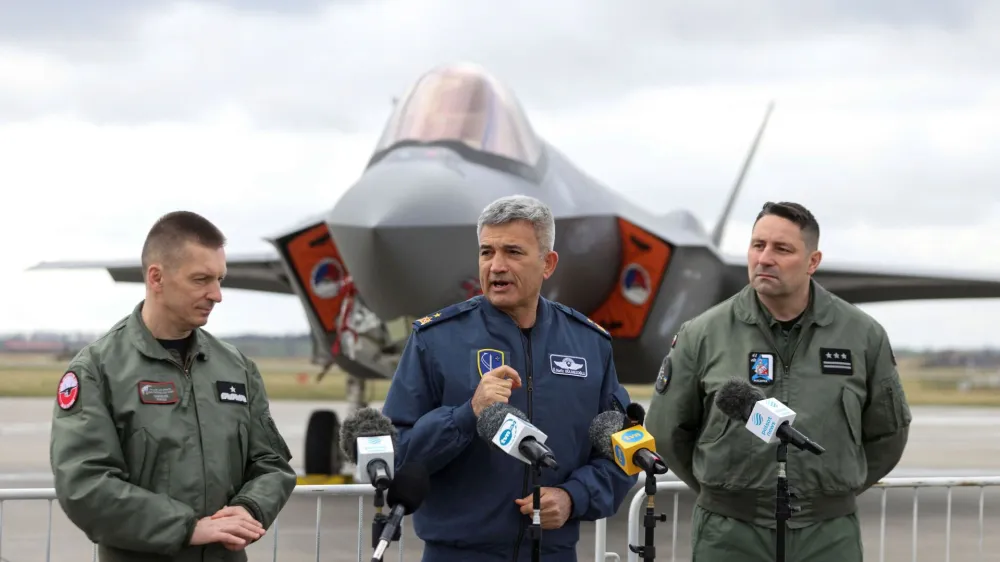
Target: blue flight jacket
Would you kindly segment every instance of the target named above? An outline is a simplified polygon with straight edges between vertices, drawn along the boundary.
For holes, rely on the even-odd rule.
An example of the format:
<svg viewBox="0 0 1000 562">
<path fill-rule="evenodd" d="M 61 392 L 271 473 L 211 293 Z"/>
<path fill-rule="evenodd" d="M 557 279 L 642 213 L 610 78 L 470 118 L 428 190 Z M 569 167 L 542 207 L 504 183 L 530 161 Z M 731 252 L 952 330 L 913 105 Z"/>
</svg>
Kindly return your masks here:
<svg viewBox="0 0 1000 562">
<path fill-rule="evenodd" d="M 415 321 L 382 409 L 399 431 L 395 461 L 396 468 L 407 462 L 422 462 L 430 476 L 430 492 L 412 517 L 415 533 L 426 543 L 424 560 L 467 560 L 471 549 L 477 552 L 473 559 L 486 559 L 492 554 L 509 562 L 520 534 L 519 559 L 531 559 L 530 516 L 522 515 L 514 500 L 532 494 L 531 466 L 494 448 L 478 436 L 471 400 L 483 374 L 499 366 L 498 359 L 511 366 L 521 377 L 522 386 L 513 391 L 508 403 L 526 414 L 531 422 L 548 436 L 546 444 L 553 452 L 560 470 L 542 469 L 541 487 L 562 487 L 573 500 L 572 514 L 562 528 L 542 531 L 542 553 L 546 560 L 574 560 L 580 521 L 592 521 L 614 515 L 638 477 L 625 475 L 614 463 L 593 452 L 588 435 L 590 423 L 599 413 L 614 408 L 622 412 L 631 401 L 626 389 L 619 384 L 613 361 L 610 334 L 582 314 L 559 303 L 540 298 L 536 322 L 528 338 L 509 315 L 491 305 L 483 296 L 477 296 Z"/>
</svg>

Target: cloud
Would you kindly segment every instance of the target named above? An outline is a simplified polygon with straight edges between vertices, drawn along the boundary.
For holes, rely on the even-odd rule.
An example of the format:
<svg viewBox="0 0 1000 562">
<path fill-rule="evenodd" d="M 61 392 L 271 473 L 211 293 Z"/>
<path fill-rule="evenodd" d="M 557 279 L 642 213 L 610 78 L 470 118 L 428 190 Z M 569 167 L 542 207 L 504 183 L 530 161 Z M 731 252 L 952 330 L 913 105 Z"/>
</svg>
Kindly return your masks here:
<svg viewBox="0 0 1000 562">
<path fill-rule="evenodd" d="M 552 0 L 540 8 L 536 1 L 518 0 L 501 4 L 484 0 L 455 3 L 442 0 L 385 0 L 369 2 L 151 2 L 115 13 L 112 3 L 102 2 L 87 17 L 96 22 L 92 36 L 55 44 L 44 52 L 65 63 L 65 84 L 43 110 L 68 111 L 104 122 L 196 119 L 216 109 L 235 106 L 247 108 L 260 126 L 335 129 L 354 133 L 379 121 L 390 101 L 428 67 L 457 59 L 482 61 L 540 111 L 568 110 L 591 101 L 599 103 L 639 88 L 717 86 L 735 90 L 764 82 L 834 82 L 844 79 L 898 84 L 882 96 L 884 105 L 906 99 L 925 99 L 924 88 L 942 76 L 987 68 L 999 50 L 994 29 L 1000 13 L 987 2 L 881 4 L 874 8 L 861 1 L 776 2 L 760 5 L 730 0 L 683 3 L 623 0 L 622 4 Z M 948 97 L 975 95 L 947 82 L 931 89 Z M 57 31 L 64 20 L 56 18 L 43 31 Z M 25 104 L 6 103 L 26 112 Z"/>
</svg>

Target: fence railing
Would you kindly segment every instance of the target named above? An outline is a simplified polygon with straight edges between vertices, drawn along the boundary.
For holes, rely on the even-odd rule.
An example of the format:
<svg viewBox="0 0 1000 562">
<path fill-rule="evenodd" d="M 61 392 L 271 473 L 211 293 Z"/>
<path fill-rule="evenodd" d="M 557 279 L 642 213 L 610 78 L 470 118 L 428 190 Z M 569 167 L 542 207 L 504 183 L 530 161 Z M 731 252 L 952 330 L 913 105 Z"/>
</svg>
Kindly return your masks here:
<svg viewBox="0 0 1000 562">
<path fill-rule="evenodd" d="M 917 560 L 918 550 L 918 514 L 919 490 L 923 488 L 943 488 L 947 490 L 945 527 L 945 562 L 950 562 L 952 527 L 952 490 L 957 487 L 979 487 L 978 512 L 978 553 L 984 555 L 984 512 L 986 487 L 1000 487 L 1000 476 L 994 477 L 959 478 L 950 477 L 908 478 L 888 478 L 875 484 L 872 488 L 879 489 L 881 493 L 879 547 L 879 562 L 885 562 L 887 508 L 887 494 L 889 488 L 905 488 L 913 490 L 912 524 L 912 542 L 911 553 L 913 562 Z M 639 545 L 643 543 L 640 534 L 647 496 L 644 489 L 640 488 L 636 493 L 629 506 L 628 517 L 628 544 Z M 679 499 L 679 492 L 690 490 L 684 482 L 658 482 L 656 488 L 658 499 L 660 492 L 673 492 L 673 501 L 671 553 L 670 561 L 675 562 L 677 558 Z M 640 557 L 629 549 L 627 557 L 628 562 L 638 562 Z M 620 557 L 615 553 L 607 552 L 606 556 L 619 561 Z M 657 549 L 657 559 L 666 560 Z"/>
<path fill-rule="evenodd" d="M 912 560 L 917 560 L 918 514 L 919 490 L 923 488 L 943 488 L 947 490 L 945 544 L 945 561 L 950 562 L 952 532 L 952 490 L 957 487 L 979 487 L 978 518 L 978 546 L 980 555 L 984 553 L 984 525 L 985 492 L 987 487 L 1000 487 L 1000 476 L 971 478 L 888 478 L 872 487 L 881 491 L 881 514 L 879 542 L 879 562 L 885 561 L 886 529 L 886 498 L 889 487 L 913 489 L 912 527 Z M 358 562 L 370 559 L 369 549 L 365 548 L 365 497 L 374 495 L 373 486 L 366 484 L 343 484 L 339 485 L 298 485 L 293 492 L 293 496 L 314 496 L 316 500 L 314 550 L 316 562 L 321 560 L 322 545 L 321 540 L 322 500 L 326 497 L 358 496 L 357 558 Z M 0 489 L 0 560 L 4 560 L 4 502 L 30 500 L 48 501 L 45 555 L 46 562 L 51 561 L 52 543 L 52 512 L 56 496 L 53 488 L 24 488 L 20 489 Z M 657 482 L 657 499 L 664 492 L 673 494 L 673 511 L 671 520 L 670 561 L 677 561 L 679 494 L 689 489 L 684 483 L 676 481 Z M 642 545 L 640 533 L 646 498 L 645 490 L 640 484 L 628 507 L 627 544 Z M 621 555 L 608 549 L 607 519 L 595 522 L 594 562 L 621 561 Z M 281 515 L 268 533 L 273 535 L 272 561 L 278 562 Z M 396 548 L 399 562 L 403 560 L 403 532 Z M 639 556 L 626 547 L 628 562 L 638 562 Z M 657 560 L 666 560 L 662 549 L 658 547 Z M 92 560 L 97 561 L 97 545 L 92 548 Z M 662 530 L 656 533 L 662 537 Z"/>
</svg>

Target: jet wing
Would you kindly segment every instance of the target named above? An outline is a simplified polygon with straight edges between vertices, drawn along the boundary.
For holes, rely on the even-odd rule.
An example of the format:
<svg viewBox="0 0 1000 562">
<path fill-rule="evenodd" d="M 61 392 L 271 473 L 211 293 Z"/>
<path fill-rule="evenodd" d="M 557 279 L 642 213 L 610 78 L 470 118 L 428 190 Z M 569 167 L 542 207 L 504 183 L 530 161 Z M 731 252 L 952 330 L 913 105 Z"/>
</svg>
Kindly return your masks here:
<svg viewBox="0 0 1000 562">
<path fill-rule="evenodd" d="M 294 294 L 281 264 L 279 256 L 275 253 L 262 253 L 231 256 L 227 256 L 227 275 L 222 284 L 223 288 L 242 289 L 275 293 Z M 41 262 L 28 270 L 76 269 L 105 269 L 116 283 L 143 283 L 142 268 L 139 260 L 122 261 Z"/>
<path fill-rule="evenodd" d="M 824 260 L 813 276 L 817 282 L 846 301 L 857 304 L 862 303 L 917 300 L 984 298 L 1000 298 L 1000 273 L 973 273 L 956 271 L 951 269 L 928 269 L 884 266 L 868 264 L 830 263 Z M 744 285 L 747 280 L 747 267 L 745 259 L 726 259 L 731 279 L 741 279 Z"/>
</svg>

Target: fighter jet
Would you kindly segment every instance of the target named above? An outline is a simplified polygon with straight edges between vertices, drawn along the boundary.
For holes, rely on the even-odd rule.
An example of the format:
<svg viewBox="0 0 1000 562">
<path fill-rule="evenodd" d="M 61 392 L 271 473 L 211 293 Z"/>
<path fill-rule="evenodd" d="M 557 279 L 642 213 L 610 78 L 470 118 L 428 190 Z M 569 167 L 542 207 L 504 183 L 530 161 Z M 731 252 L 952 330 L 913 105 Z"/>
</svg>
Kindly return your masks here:
<svg viewBox="0 0 1000 562">
<path fill-rule="evenodd" d="M 256 256 L 230 256 L 224 287 L 296 295 L 303 306 L 314 343 L 314 362 L 325 370 L 334 364 L 347 373 L 353 408 L 364 407 L 364 381 L 392 377 L 411 322 L 426 320 L 439 309 L 479 294 L 476 221 L 484 206 L 503 195 L 528 194 L 547 202 L 555 215 L 559 266 L 543 287 L 543 295 L 579 310 L 613 336 L 614 358 L 622 384 L 651 384 L 680 324 L 734 294 L 749 281 L 745 257 L 724 256 L 719 249 L 724 229 L 774 105 L 769 105 L 713 231 L 709 233 L 690 212 L 680 209 L 660 215 L 632 203 L 594 179 L 535 132 L 513 92 L 484 69 L 471 63 L 436 67 L 423 75 L 397 100 L 364 172 L 330 210 L 268 239 L 275 252 Z M 893 271 L 878 265 L 839 265 L 825 260 L 814 278 L 850 303 L 919 299 L 1000 298 L 1000 280 L 948 272 Z M 331 410 L 313 411 L 306 433 L 305 469 L 308 474 L 339 474 L 343 462 L 338 445 L 339 421 Z M 143 282 L 138 260 L 124 263 L 42 263 L 35 268 L 104 268 L 116 282 Z M 406 327 L 393 336 L 390 322 Z"/>
</svg>

